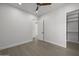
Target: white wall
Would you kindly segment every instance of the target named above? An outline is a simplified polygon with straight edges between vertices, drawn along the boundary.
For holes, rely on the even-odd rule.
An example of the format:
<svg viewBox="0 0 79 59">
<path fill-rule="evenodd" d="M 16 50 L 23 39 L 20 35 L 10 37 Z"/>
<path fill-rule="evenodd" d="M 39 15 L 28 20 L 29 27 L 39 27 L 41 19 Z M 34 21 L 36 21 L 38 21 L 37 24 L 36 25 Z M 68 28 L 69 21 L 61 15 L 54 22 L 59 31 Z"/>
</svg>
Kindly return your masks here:
<svg viewBox="0 0 79 59">
<path fill-rule="evenodd" d="M 43 18 L 45 21 L 44 20 L 45 24 L 45 33 L 44 38 L 45 36 L 45 41 L 50 42 L 57 45 L 64 47 L 66 47 L 66 13 L 70 11 L 72 11 L 78 9 L 79 9 L 79 4 L 64 4 L 61 6 L 57 7 L 53 9 L 52 10 L 51 12 L 41 17 L 41 21 Z"/>
<path fill-rule="evenodd" d="M 63 11 L 61 7 L 61 9 L 59 8 L 55 10 L 52 11 L 55 11 L 51 13 L 44 16 L 43 18 L 45 21 L 44 20 L 45 26 L 45 35 L 44 33 L 45 39 L 44 40 L 51 43 L 61 46 L 66 47 L 66 31 L 65 33 L 66 29 L 65 31 L 66 27 L 65 29 L 66 25 L 66 22 L 64 14 L 64 9 Z"/>
<path fill-rule="evenodd" d="M 33 25 L 32 21 L 35 17 L 27 13 L 15 8 L 11 7 L 7 5 L 0 4 L 0 49 L 2 49 L 10 47 L 24 43 L 26 43 L 32 40 L 32 29 L 33 29 L 32 25 Z"/>
</svg>

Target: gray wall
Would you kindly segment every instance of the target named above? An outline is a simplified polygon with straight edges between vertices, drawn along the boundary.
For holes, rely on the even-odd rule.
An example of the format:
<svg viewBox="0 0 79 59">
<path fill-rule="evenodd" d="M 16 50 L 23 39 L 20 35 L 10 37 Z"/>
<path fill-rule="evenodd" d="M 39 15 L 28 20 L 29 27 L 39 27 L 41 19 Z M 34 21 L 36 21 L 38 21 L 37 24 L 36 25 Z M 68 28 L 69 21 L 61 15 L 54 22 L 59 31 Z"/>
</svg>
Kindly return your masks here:
<svg viewBox="0 0 79 59">
<path fill-rule="evenodd" d="M 64 4 L 61 6 L 54 8 L 53 8 L 51 12 L 41 17 L 41 21 L 42 19 L 46 21 L 44 21 L 45 23 L 45 33 L 44 38 L 45 36 L 45 41 L 58 45 L 64 47 L 66 47 L 66 13 L 74 10 L 79 9 L 79 4 L 75 3 L 77 4 L 73 3 L 71 4 Z M 70 40 L 73 41 L 73 40 L 74 39 Z M 75 41 L 76 41 L 76 40 L 75 39 Z"/>
<path fill-rule="evenodd" d="M 64 14 L 64 11 L 62 9 L 58 8 L 59 9 L 54 10 L 50 13 L 42 17 L 41 19 L 44 19 L 45 27 L 45 31 L 44 38 L 45 36 L 45 41 L 58 45 L 64 47 L 66 47 L 66 29 L 65 31 L 66 27 L 66 22 Z"/>
<path fill-rule="evenodd" d="M 32 29 L 33 27 L 32 24 L 33 26 L 32 19 L 34 19 L 34 16 L 31 15 L 18 9 L 11 7 L 7 5 L 0 4 L 0 49 L 2 49 L 10 47 L 21 44 L 28 42 L 32 40 Z"/>
</svg>

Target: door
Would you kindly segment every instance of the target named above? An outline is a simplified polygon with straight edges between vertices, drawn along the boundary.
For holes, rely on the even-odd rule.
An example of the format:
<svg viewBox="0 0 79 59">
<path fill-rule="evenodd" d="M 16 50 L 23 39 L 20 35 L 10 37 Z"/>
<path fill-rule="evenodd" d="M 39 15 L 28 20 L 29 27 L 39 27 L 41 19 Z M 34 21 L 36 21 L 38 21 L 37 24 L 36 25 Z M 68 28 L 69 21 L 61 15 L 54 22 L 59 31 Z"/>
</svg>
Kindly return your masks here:
<svg viewBox="0 0 79 59">
<path fill-rule="evenodd" d="M 44 20 L 39 20 L 38 27 L 38 39 L 40 40 L 44 40 Z"/>
</svg>

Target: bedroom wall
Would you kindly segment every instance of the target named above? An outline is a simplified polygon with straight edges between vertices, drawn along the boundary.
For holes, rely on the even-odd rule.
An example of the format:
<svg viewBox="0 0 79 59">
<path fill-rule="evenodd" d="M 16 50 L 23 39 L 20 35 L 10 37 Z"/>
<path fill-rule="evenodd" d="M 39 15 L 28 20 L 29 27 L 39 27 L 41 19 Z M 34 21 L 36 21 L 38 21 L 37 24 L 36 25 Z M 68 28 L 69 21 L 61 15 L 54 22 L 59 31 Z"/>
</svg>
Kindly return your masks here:
<svg viewBox="0 0 79 59">
<path fill-rule="evenodd" d="M 79 4 L 75 3 L 69 3 L 71 4 L 65 3 L 67 4 L 64 4 L 55 8 L 51 9 L 51 11 L 47 14 L 44 15 L 39 19 L 44 20 L 45 25 L 44 30 L 44 37 L 45 37 L 44 41 L 46 41 L 60 46 L 65 47 L 66 47 L 66 13 L 74 10 L 79 9 Z M 40 24 L 42 23 L 41 21 Z"/>
<path fill-rule="evenodd" d="M 18 9 L 7 5 L 1 4 L 0 5 L 0 49 L 2 49 L 15 46 L 18 45 L 29 42 L 30 41 L 32 41 L 32 34 L 33 24 L 32 20 L 35 19 L 35 16 L 32 15 L 26 12 L 22 11 Z"/>
</svg>

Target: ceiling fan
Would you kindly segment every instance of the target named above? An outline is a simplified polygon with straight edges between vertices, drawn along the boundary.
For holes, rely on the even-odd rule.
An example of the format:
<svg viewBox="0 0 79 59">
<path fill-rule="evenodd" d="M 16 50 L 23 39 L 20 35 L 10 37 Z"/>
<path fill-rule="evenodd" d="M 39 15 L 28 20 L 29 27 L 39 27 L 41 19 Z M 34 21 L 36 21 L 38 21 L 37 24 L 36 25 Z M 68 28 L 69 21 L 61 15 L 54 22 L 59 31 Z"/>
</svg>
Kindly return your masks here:
<svg viewBox="0 0 79 59">
<path fill-rule="evenodd" d="M 36 14 L 40 6 L 45 6 L 53 4 L 51 3 L 36 3 L 37 7 L 36 10 Z"/>
</svg>

